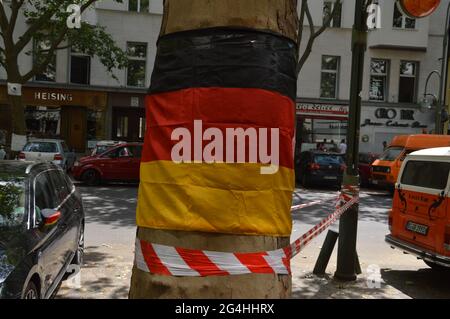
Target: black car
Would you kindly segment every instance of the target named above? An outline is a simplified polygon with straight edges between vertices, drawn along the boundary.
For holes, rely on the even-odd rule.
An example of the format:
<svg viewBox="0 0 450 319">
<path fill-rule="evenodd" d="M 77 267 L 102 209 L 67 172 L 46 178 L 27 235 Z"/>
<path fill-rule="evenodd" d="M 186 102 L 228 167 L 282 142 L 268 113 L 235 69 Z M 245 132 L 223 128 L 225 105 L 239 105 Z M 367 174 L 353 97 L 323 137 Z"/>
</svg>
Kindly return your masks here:
<svg viewBox="0 0 450 319">
<path fill-rule="evenodd" d="M 35 163 L 15 161 L 0 161 L 0 298 L 23 298 L 27 299 L 50 298 L 56 293 L 62 280 L 68 276 L 68 270 L 81 266 L 84 247 L 84 214 L 81 196 L 65 173 L 52 163 Z"/>
<path fill-rule="evenodd" d="M 308 187 L 312 185 L 340 186 L 342 183 L 343 174 L 345 167 L 344 159 L 342 154 L 319 151 L 305 151 L 307 152 L 302 152 L 296 160 L 296 177 L 297 181 L 301 182 L 304 187 Z"/>
</svg>

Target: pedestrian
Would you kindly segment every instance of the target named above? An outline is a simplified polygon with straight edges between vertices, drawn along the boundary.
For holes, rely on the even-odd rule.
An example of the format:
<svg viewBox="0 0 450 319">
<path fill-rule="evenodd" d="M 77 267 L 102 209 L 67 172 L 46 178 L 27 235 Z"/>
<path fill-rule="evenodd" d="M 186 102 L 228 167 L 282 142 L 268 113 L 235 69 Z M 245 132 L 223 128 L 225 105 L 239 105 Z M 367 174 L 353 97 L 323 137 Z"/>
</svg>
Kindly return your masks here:
<svg viewBox="0 0 450 319">
<path fill-rule="evenodd" d="M 347 149 L 347 145 L 345 139 L 342 139 L 342 140 L 339 146 L 339 152 L 342 154 L 346 154 Z"/>
<path fill-rule="evenodd" d="M 3 144 L 1 147 L 0 145 L 0 160 L 4 160 L 6 156 L 6 153 L 4 149 L 4 148 Z"/>
<path fill-rule="evenodd" d="M 387 149 L 388 145 L 387 146 L 387 141 L 383 141 L 382 145 L 383 143 L 383 151 L 385 151 Z"/>
</svg>

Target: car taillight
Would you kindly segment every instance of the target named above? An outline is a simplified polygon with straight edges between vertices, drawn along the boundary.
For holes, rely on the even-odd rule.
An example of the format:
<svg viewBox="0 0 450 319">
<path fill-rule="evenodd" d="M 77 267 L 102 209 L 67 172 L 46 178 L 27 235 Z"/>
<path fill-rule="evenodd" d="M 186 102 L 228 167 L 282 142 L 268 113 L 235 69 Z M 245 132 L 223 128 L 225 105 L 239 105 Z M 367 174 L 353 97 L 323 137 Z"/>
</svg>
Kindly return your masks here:
<svg viewBox="0 0 450 319">
<path fill-rule="evenodd" d="M 320 165 L 316 163 L 311 163 L 309 167 L 311 170 L 318 170 L 320 169 Z"/>
<path fill-rule="evenodd" d="M 393 218 L 393 210 L 391 209 L 389 210 L 388 221 L 389 228 L 390 232 L 392 230 Z"/>
<path fill-rule="evenodd" d="M 444 248 L 449 251 L 450 251 L 450 224 L 446 226 L 445 230 L 444 243 Z"/>
<path fill-rule="evenodd" d="M 54 157 L 55 162 L 57 159 L 58 161 L 63 160 L 63 158 L 61 154 L 55 154 Z"/>
<path fill-rule="evenodd" d="M 26 157 L 24 153 L 23 152 L 19 152 L 18 157 L 20 159 L 26 159 Z"/>
</svg>

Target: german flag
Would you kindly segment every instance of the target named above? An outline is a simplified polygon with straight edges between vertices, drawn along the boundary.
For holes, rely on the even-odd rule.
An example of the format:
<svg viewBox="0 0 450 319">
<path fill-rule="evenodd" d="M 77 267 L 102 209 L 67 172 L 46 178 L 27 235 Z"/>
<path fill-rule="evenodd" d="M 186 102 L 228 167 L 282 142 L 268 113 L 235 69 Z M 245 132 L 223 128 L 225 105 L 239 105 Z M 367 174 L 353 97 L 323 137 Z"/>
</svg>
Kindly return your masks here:
<svg viewBox="0 0 450 319">
<path fill-rule="evenodd" d="M 292 194 L 294 187 L 294 139 L 296 84 L 296 42 L 275 32 L 241 28 L 213 27 L 211 28 L 173 32 L 159 37 L 157 54 L 149 92 L 146 99 L 147 125 L 141 168 L 141 179 L 137 212 L 137 223 L 139 227 L 167 230 L 193 231 L 243 235 L 290 236 L 292 228 L 290 210 Z M 180 140 L 174 138 L 174 132 L 181 128 L 193 138 L 188 142 L 190 150 L 183 149 L 184 162 L 175 162 L 173 154 Z M 213 151 L 216 161 L 208 162 L 201 156 L 213 139 L 203 134 L 209 130 L 225 137 L 215 145 L 223 145 L 223 154 L 218 148 Z M 239 148 L 235 138 L 229 139 L 227 134 L 238 131 L 242 132 L 259 132 L 255 139 L 248 135 L 244 137 L 245 156 L 238 157 Z M 263 168 L 269 165 L 263 155 L 278 154 L 273 174 L 261 174 Z M 276 140 L 270 138 L 275 129 L 278 133 Z"/>
</svg>

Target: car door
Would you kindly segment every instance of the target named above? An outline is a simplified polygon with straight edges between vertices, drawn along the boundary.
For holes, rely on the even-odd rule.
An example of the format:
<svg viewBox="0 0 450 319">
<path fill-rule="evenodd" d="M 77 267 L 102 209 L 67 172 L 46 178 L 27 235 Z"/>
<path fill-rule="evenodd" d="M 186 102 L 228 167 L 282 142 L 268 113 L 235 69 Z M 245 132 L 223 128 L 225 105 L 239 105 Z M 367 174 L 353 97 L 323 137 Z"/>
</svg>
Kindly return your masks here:
<svg viewBox="0 0 450 319">
<path fill-rule="evenodd" d="M 37 174 L 32 181 L 32 185 L 34 197 L 32 204 L 35 217 L 35 235 L 39 240 L 40 244 L 38 253 L 39 259 L 39 263 L 43 275 L 44 289 L 46 291 L 55 283 L 64 259 L 64 243 L 60 240 L 63 235 L 63 230 L 58 222 L 52 225 L 46 226 L 44 225 L 41 213 L 44 209 L 53 209 L 57 208 L 58 204 L 54 195 L 52 182 L 48 171 L 44 171 Z"/>
<path fill-rule="evenodd" d="M 53 187 L 54 195 L 58 204 L 58 210 L 62 214 L 58 222 L 58 226 L 61 232 L 61 237 L 57 240 L 61 241 L 62 253 L 61 267 L 59 271 L 65 271 L 65 267 L 70 263 L 77 248 L 79 225 L 79 216 L 74 212 L 76 208 L 72 200 L 74 189 L 69 187 L 63 175 L 63 171 L 55 169 L 48 172 L 49 173 Z"/>
<path fill-rule="evenodd" d="M 130 180 L 131 168 L 133 160 L 132 154 L 127 146 L 120 146 L 109 151 L 102 156 L 99 162 L 99 164 L 104 176 L 102 176 L 103 179 L 121 181 L 126 180 Z"/>
<path fill-rule="evenodd" d="M 130 166 L 129 165 L 130 173 L 129 177 L 130 176 L 132 180 L 137 181 L 140 179 L 140 167 L 142 152 L 142 145 L 134 145 L 129 147 L 129 149 L 132 154 L 132 162 Z"/>
</svg>

